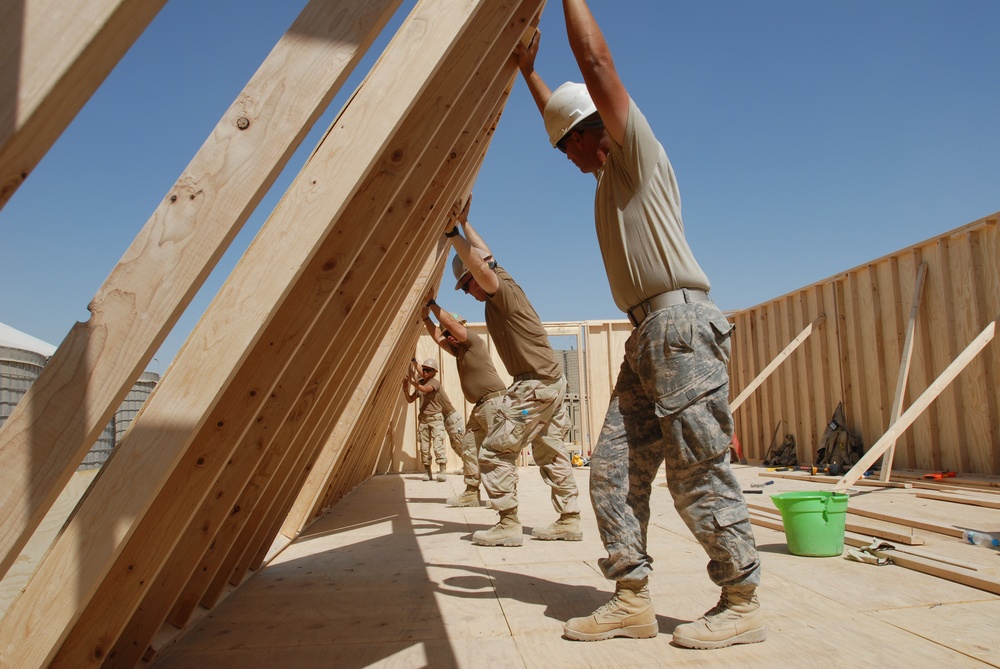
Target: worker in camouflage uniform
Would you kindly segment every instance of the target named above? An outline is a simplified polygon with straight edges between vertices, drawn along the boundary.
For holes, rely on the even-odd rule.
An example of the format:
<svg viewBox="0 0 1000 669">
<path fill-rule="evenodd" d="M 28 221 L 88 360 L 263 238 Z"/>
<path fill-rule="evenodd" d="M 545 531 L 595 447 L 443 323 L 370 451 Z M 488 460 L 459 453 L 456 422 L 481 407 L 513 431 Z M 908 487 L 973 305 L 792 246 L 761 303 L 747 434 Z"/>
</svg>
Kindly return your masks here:
<svg viewBox="0 0 1000 669">
<path fill-rule="evenodd" d="M 745 501 L 729 462 L 734 423 L 728 404 L 728 362 L 732 327 L 708 295 L 710 285 L 685 239 L 676 180 L 665 152 L 617 74 L 606 41 L 584 0 L 564 0 L 563 7 L 569 42 L 585 83 L 566 83 L 552 92 L 533 69 L 540 33 L 525 47 L 519 44 L 514 56 L 543 118 L 552 146 L 559 149 L 583 172 L 596 175 L 595 215 L 598 238 L 614 300 L 634 325 L 591 466 L 591 497 L 608 557 L 599 561 L 605 576 L 617 582 L 613 599 L 590 615 L 569 620 L 563 628 L 567 638 L 594 641 L 618 636 L 649 638 L 657 635 L 658 627 L 648 587 L 652 559 L 646 552 L 650 496 L 656 471 L 663 463 L 675 508 L 709 556 L 708 574 L 722 591 L 719 603 L 696 621 L 675 627 L 672 641 L 684 647 L 713 648 L 765 640 L 766 630 L 756 594 L 761 569 Z"/>
<path fill-rule="evenodd" d="M 420 401 L 417 418 L 418 426 L 418 442 L 425 474 L 424 480 L 434 480 L 433 465 L 435 459 L 439 467 L 436 477 L 439 482 L 446 482 L 446 457 L 444 447 L 444 437 L 445 433 L 442 403 L 443 390 L 438 379 L 434 379 L 438 366 L 436 360 L 428 358 L 422 364 L 418 371 L 419 377 L 408 376 L 403 378 L 403 391 L 408 403 L 413 403 L 419 395 Z M 417 370 L 411 368 L 411 373 Z"/>
<path fill-rule="evenodd" d="M 559 517 L 550 525 L 533 528 L 532 537 L 544 540 L 578 541 L 582 539 L 577 488 L 565 439 L 569 428 L 569 420 L 563 402 L 566 390 L 566 381 L 539 317 L 518 284 L 493 258 L 486 244 L 468 221 L 471 198 L 463 205 L 456 203 L 445 232 L 457 252 L 452 267 L 457 281 L 455 290 L 463 290 L 485 305 L 486 325 L 497 351 L 513 382 L 506 390 L 480 450 L 480 471 L 482 483 L 499 515 L 499 522 L 491 528 L 473 533 L 473 543 L 486 546 L 520 546 L 522 541 L 517 492 L 517 458 L 524 447 L 530 444 L 532 457 L 542 477 L 551 489 L 551 501 Z"/>
<path fill-rule="evenodd" d="M 449 507 L 481 506 L 480 487 L 479 454 L 481 446 L 495 417 L 502 400 L 506 387 L 496 370 L 485 341 L 478 335 L 465 327 L 466 321 L 458 315 L 442 310 L 431 293 L 423 309 L 422 320 L 428 332 L 440 347 L 455 357 L 459 378 L 465 399 L 473 405 L 469 415 L 468 426 L 459 448 L 459 454 L 462 459 L 465 489 L 462 493 L 447 500 Z M 435 324 L 429 315 L 433 312 L 441 326 Z"/>
</svg>

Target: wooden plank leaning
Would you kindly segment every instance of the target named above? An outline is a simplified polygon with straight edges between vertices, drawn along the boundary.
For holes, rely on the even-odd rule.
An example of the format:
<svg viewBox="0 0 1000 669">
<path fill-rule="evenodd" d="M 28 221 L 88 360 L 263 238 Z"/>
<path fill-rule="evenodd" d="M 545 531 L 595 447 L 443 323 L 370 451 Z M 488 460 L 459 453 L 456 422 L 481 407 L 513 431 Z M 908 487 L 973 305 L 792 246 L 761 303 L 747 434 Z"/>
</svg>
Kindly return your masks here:
<svg viewBox="0 0 1000 669">
<path fill-rule="evenodd" d="M 401 96 L 421 83 L 406 64 L 431 68 L 434 54 L 426 39 L 445 46 L 457 39 L 449 33 L 424 34 L 425 23 L 459 30 L 469 10 L 465 4 L 423 2 L 377 70 L 362 87 L 297 182 L 312 193 L 316 184 L 342 183 L 325 175 L 334 158 L 349 147 L 358 164 L 336 163 L 352 173 L 370 166 L 331 224 L 329 199 L 301 201 L 294 186 L 213 306 L 225 304 L 223 294 L 256 295 L 264 302 L 253 309 L 256 314 L 267 305 L 259 282 L 277 282 L 266 289 L 282 296 L 263 335 L 243 356 L 243 362 L 174 472 L 132 535 L 109 576 L 58 653 L 67 666 L 84 666 L 93 649 L 108 644 L 146 586 L 169 554 L 169 578 L 181 580 L 157 595 L 155 607 L 144 599 L 142 617 L 153 621 L 184 581 L 220 523 L 260 516 L 243 525 L 247 539 L 236 539 L 241 575 L 252 562 L 257 548 L 273 538 L 271 515 L 293 488 L 292 470 L 303 457 L 305 440 L 297 429 L 309 430 L 315 421 L 305 417 L 316 387 L 326 377 L 353 388 L 349 371 L 370 355 L 358 347 L 370 343 L 356 332 L 377 333 L 382 327 L 371 320 L 396 313 L 391 301 L 379 298 L 385 288 L 402 291 L 414 278 L 392 277 L 389 271 L 406 266 L 412 226 L 423 220 L 424 233 L 413 232 L 412 238 L 438 239 L 441 223 L 426 214 L 447 209 L 444 202 L 423 201 L 424 186 L 410 183 L 419 168 L 422 183 L 436 182 L 433 165 L 454 154 L 456 137 L 475 137 L 475 132 L 462 132 L 461 118 L 471 110 L 460 93 L 478 61 L 469 55 L 502 31 L 514 8 L 499 12 L 482 2 L 476 18 L 438 68 L 434 85 L 427 78 L 419 98 L 400 121 L 366 113 L 374 106 L 389 109 L 380 92 L 392 87 Z M 302 242 L 306 227 L 335 225 L 315 249 L 294 249 L 313 256 L 299 271 L 301 277 L 288 286 L 275 280 L 275 248 Z M 249 299 L 239 299 L 231 307 L 245 316 L 237 321 L 210 311 L 206 316 L 212 336 L 233 346 L 240 334 L 219 332 L 249 323 Z M 191 366 L 187 353 L 198 358 L 201 349 L 190 342 L 174 366 L 196 383 L 215 373 L 208 359 Z M 243 462 L 258 461 L 271 438 L 284 452 L 256 474 L 243 468 Z M 259 503 L 230 502 L 253 473 Z M 509 37 L 482 76 L 508 61 L 514 40 Z M 226 468 L 208 497 L 204 472 L 222 465 Z M 175 404 L 162 399 L 144 411 L 144 420 L 161 415 Z M 157 392 L 168 399 L 182 388 L 168 379 Z M 489 110 L 488 96 L 477 89 L 467 100 Z M 223 556 L 232 542 L 217 535 L 213 543 Z M 366 137 L 354 128 L 365 118 L 374 126 Z M 294 219 L 298 236 L 288 239 L 286 214 Z M 316 395 L 316 407 L 343 406 Z M 324 367 L 335 371 L 325 377 L 315 369 L 328 354 Z M 205 500 L 204 514 L 190 522 L 200 500 Z M 261 410 L 246 408 L 253 396 L 262 399 Z M 407 89 L 393 84 L 408 74 L 412 80 Z M 130 650 L 145 648 L 140 632 Z M 392 133 L 391 137 L 378 142 L 376 129 Z M 416 52 L 428 54 L 427 62 L 412 59 Z M 363 161 L 368 152 L 381 152 L 381 157 Z M 177 550 L 179 535 L 189 550 Z M 230 570 L 220 570 L 223 585 Z M 182 523 L 189 523 L 190 532 L 181 532 Z M 439 101 L 449 101 L 442 115 Z M 382 305 L 372 311 L 360 305 Z M 405 97 L 392 103 L 402 108 Z M 160 442 L 161 449 L 177 445 Z M 240 350 L 225 353 L 235 358 Z M 410 217 L 415 223 L 401 226 Z"/>
<path fill-rule="evenodd" d="M 927 269 L 927 262 L 921 262 L 916 279 L 913 298 L 905 337 L 893 403 L 890 415 L 890 426 L 899 419 L 902 412 L 902 403 L 905 392 L 912 357 L 915 328 L 920 306 Z M 879 479 L 886 482 L 890 479 L 896 440 L 894 438 L 889 444 L 883 456 Z"/>
<path fill-rule="evenodd" d="M 3 62 L 0 72 L 0 207 L 5 205 L 126 52 L 165 4 L 165 0 L 76 0 L 69 4 L 62 0 L 24 0 L 0 3 L 0 58 Z"/>
<path fill-rule="evenodd" d="M 919 397 L 847 473 L 835 484 L 834 489 L 838 491 L 845 490 L 857 482 L 868 469 L 922 413 L 994 337 L 997 320 L 995 317 L 982 331 L 959 355 L 928 387 Z"/>
<path fill-rule="evenodd" d="M 138 376 L 308 131 L 388 20 L 401 0 L 369 0 L 364 2 L 312 0 L 273 49 L 159 205 L 89 305 L 92 316 L 86 323 L 76 323 L 0 431 L 0 458 L 7 464 L 0 473 L 0 575 L 6 572 Z"/>
<path fill-rule="evenodd" d="M 79 607 L 88 601 L 135 526 L 130 519 L 143 517 L 225 389 L 269 324 L 289 287 L 295 285 L 321 242 L 328 237 L 345 205 L 360 191 L 368 174 L 393 176 L 382 150 L 412 138 L 396 137 L 400 123 L 418 103 L 425 110 L 452 101 L 426 89 L 427 78 L 439 69 L 446 71 L 463 52 L 452 53 L 445 66 L 439 63 L 473 14 L 496 3 L 433 0 L 420 4 L 431 14 L 394 43 L 402 52 L 400 66 L 386 69 L 389 79 L 360 92 L 350 103 L 351 114 L 339 117 L 336 131 L 327 135 L 299 177 L 292 196 L 285 198 L 214 301 L 210 317 L 203 320 L 186 343 L 167 376 L 126 437 L 143 446 L 122 451 L 112 459 L 116 473 L 106 472 L 54 549 L 40 567 L 46 571 L 45 578 L 35 578 L 18 601 L 30 595 L 14 618 L 11 610 L 0 623 L 0 654 L 16 648 L 20 656 L 36 652 L 71 625 Z M 331 255 L 324 274 L 345 273 L 372 230 L 356 224 L 339 237 L 343 256 Z M 179 495 L 172 511 L 179 516 L 195 512 L 202 497 Z M 201 468 L 224 466 L 226 455 L 210 442 Z M 243 388 L 247 403 L 265 400 L 273 388 Z M 220 432 L 248 430 L 249 422 L 237 419 L 217 426 Z M 161 539 L 168 552 L 178 536 L 168 533 Z M 35 655 L 18 666 L 38 666 L 46 663 Z M 352 235 L 354 243 L 348 246 L 342 237 Z M 136 435 L 140 419 L 147 427 Z M 370 205 L 380 212 L 385 202 Z"/>
<path fill-rule="evenodd" d="M 730 404 L 730 410 L 734 413 L 759 386 L 804 342 L 825 320 L 825 314 L 821 314 L 808 325 L 772 360 Z"/>
</svg>

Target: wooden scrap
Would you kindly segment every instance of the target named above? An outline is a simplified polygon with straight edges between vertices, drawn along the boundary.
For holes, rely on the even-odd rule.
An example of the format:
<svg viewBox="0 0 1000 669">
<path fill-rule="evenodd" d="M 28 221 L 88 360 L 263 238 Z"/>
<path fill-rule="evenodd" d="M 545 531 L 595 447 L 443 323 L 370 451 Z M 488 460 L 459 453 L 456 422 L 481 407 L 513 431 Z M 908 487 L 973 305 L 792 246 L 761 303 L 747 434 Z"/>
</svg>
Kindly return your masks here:
<svg viewBox="0 0 1000 669">
<path fill-rule="evenodd" d="M 940 525 L 926 521 L 881 513 L 863 509 L 851 508 L 849 505 L 848 514 L 852 514 L 896 523 L 902 525 L 957 538 L 962 538 L 962 530 L 949 526 Z"/>
<path fill-rule="evenodd" d="M 1000 502 L 956 495 L 933 493 L 925 493 L 919 492 L 914 495 L 918 498 L 929 499 L 977 506 L 995 509 L 1000 509 Z"/>
<path fill-rule="evenodd" d="M 810 475 L 798 474 L 791 472 L 786 473 L 780 472 L 761 472 L 759 475 L 763 477 L 776 478 L 822 483 L 834 483 L 840 480 L 835 476 L 819 475 Z M 889 488 L 897 488 L 908 489 L 914 487 L 911 483 L 871 480 L 861 479 L 852 484 L 858 486 Z"/>
</svg>

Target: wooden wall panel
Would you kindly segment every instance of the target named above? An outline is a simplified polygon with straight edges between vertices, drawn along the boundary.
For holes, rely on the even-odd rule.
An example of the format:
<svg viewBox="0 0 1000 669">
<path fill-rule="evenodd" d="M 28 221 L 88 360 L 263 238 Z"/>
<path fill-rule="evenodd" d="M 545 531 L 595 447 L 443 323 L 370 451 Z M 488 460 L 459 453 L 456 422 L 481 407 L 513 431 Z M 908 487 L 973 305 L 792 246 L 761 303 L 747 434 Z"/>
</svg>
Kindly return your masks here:
<svg viewBox="0 0 1000 669">
<path fill-rule="evenodd" d="M 730 315 L 740 328 L 754 334 L 734 337 L 732 394 L 737 395 L 745 383 L 766 366 L 781 347 L 775 341 L 775 335 L 788 339 L 796 326 L 822 312 L 828 316 L 819 332 L 782 366 L 788 368 L 765 383 L 738 412 L 737 423 L 747 454 L 766 453 L 771 435 L 748 424 L 748 416 L 763 422 L 780 420 L 796 430 L 800 461 L 811 464 L 824 428 L 839 401 L 844 403 L 847 425 L 870 447 L 889 426 L 907 321 L 920 262 L 928 263 L 926 284 L 916 324 L 913 353 L 902 406 L 904 411 L 1000 311 L 1000 281 L 997 225 L 998 213 L 772 301 Z M 899 439 L 893 466 L 936 470 L 945 467 L 971 473 L 1000 474 L 1000 408 L 994 382 L 1000 372 L 1000 347 L 992 342 L 927 409 Z"/>
<path fill-rule="evenodd" d="M 386 22 L 400 0 L 375 0 L 365 3 L 312 1 L 268 56 L 150 218 L 89 305 L 93 317 L 73 327 L 0 433 L 0 455 L 9 465 L 0 474 L 0 570 L 1 574 L 66 482 L 160 344 L 310 128 Z M 27 453 L 46 466 L 31 465 Z M 240 118 L 250 124 L 241 130 Z"/>
<path fill-rule="evenodd" d="M 137 447 L 119 449 L 73 522 L 80 528 L 65 534 L 61 541 L 87 547 L 81 557 L 59 546 L 40 567 L 40 586 L 18 599 L 3 623 L 4 658 L 15 650 L 25 664 L 36 664 L 52 640 L 65 635 L 79 614 L 67 607 L 38 626 L 30 619 L 59 599 L 61 592 L 74 585 L 88 590 L 60 601 L 86 606 L 121 548 L 154 535 L 154 526 L 138 532 L 141 522 L 120 531 L 117 519 L 101 517 L 99 509 L 116 508 L 140 521 L 179 464 L 191 456 L 190 472 L 205 471 L 205 484 L 195 475 L 155 526 L 192 519 L 220 467 L 244 454 L 236 446 L 255 423 L 254 415 L 283 395 L 291 407 L 317 361 L 295 359 L 322 313 L 341 314 L 337 332 L 346 332 L 351 339 L 340 343 L 339 354 L 350 372 L 365 369 L 354 356 L 358 331 L 378 332 L 387 326 L 365 321 L 368 312 L 394 314 L 393 299 L 382 303 L 362 290 L 383 259 L 390 266 L 409 267 L 410 240 L 438 240 L 443 222 L 439 213 L 449 209 L 443 198 L 451 181 L 436 166 L 455 160 L 457 139 L 478 138 L 477 129 L 495 124 L 494 103 L 515 78 L 509 54 L 541 2 L 524 2 L 517 6 L 453 1 L 421 3 L 301 173 L 289 192 L 302 191 L 281 203 L 200 324 L 129 433 Z M 254 568 L 296 492 L 276 474 L 268 478 L 262 497 L 262 515 L 238 535 L 247 538 L 238 570 Z M 94 612 L 79 620 L 80 637 L 59 661 L 74 666 L 99 661 L 115 635 Z M 155 577 L 157 566 L 149 549 L 141 549 L 146 559 L 131 580 L 115 576 L 103 584 L 121 593 Z M 214 436 L 196 458 L 190 447 L 202 426 Z M 178 527 L 161 533 L 163 553 L 170 554 L 181 534 Z M 308 444 L 296 436 L 290 443 L 290 455 L 299 463 Z M 284 422 L 282 409 L 261 423 L 276 434 Z M 391 246 L 368 241 L 373 228 L 391 233 Z M 75 584 L 60 576 L 61 564 L 77 561 Z M 266 368 L 272 359 L 277 366 L 237 384 L 243 370 Z M 419 167 L 422 181 L 409 192 L 399 190 Z M 311 339 L 326 342 L 338 338 L 322 328 Z M 29 643 L 19 643 L 25 623 L 35 630 Z M 166 431 L 172 415 L 190 419 Z M 482 116 L 474 129 L 463 122 L 477 112 Z M 352 163 L 328 158 L 350 152 Z M 411 230 L 392 218 L 411 217 Z M 395 285 L 412 285 L 415 273 Z M 423 195 L 433 181 L 434 197 Z M 351 199 L 363 189 L 365 198 Z"/>
</svg>

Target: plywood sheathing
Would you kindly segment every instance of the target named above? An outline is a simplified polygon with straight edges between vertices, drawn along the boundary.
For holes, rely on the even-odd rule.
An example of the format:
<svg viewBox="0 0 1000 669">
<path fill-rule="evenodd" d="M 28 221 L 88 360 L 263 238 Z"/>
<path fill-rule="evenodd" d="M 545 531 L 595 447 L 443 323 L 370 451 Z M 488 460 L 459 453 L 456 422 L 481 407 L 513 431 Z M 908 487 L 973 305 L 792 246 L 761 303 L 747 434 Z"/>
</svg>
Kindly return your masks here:
<svg viewBox="0 0 1000 669">
<path fill-rule="evenodd" d="M 718 590 L 705 575 L 706 556 L 677 515 L 665 486 L 656 485 L 651 499 L 650 552 L 656 560 L 650 586 L 660 632 L 655 639 L 578 643 L 560 637 L 565 619 L 586 613 L 606 602 L 614 587 L 601 574 L 596 561 L 604 554 L 592 510 L 583 509 L 583 542 L 531 541 L 530 528 L 552 521 L 549 491 L 533 466 L 519 471 L 525 544 L 513 550 L 472 546 L 470 534 L 495 522 L 496 513 L 487 508 L 447 508 L 443 500 L 463 488 L 461 476 L 449 475 L 447 483 L 425 482 L 416 473 L 375 476 L 353 491 L 273 561 L 155 660 L 154 669 L 200 666 L 258 669 L 281 664 L 303 668 L 338 666 L 492 666 L 541 668 L 666 666 L 687 668 L 886 665 L 979 667 L 999 664 L 995 620 L 1000 610 L 1000 596 L 894 566 L 878 567 L 837 558 L 806 558 L 788 554 L 783 532 L 753 527 L 764 565 L 760 596 L 770 630 L 767 642 L 711 652 L 691 651 L 671 644 L 673 626 L 699 616 L 718 599 Z M 922 550 L 986 569 L 996 553 L 949 538 L 928 537 Z M 911 505 L 910 492 L 895 491 L 850 502 L 891 513 L 898 508 L 930 517 L 939 516 L 935 502 Z M 742 485 L 760 481 L 755 467 L 735 467 Z M 588 469 L 575 469 L 578 486 L 588 487 Z M 769 489 L 801 489 L 799 482 L 775 482 Z M 988 510 L 971 510 L 960 518 L 971 524 Z"/>
</svg>

